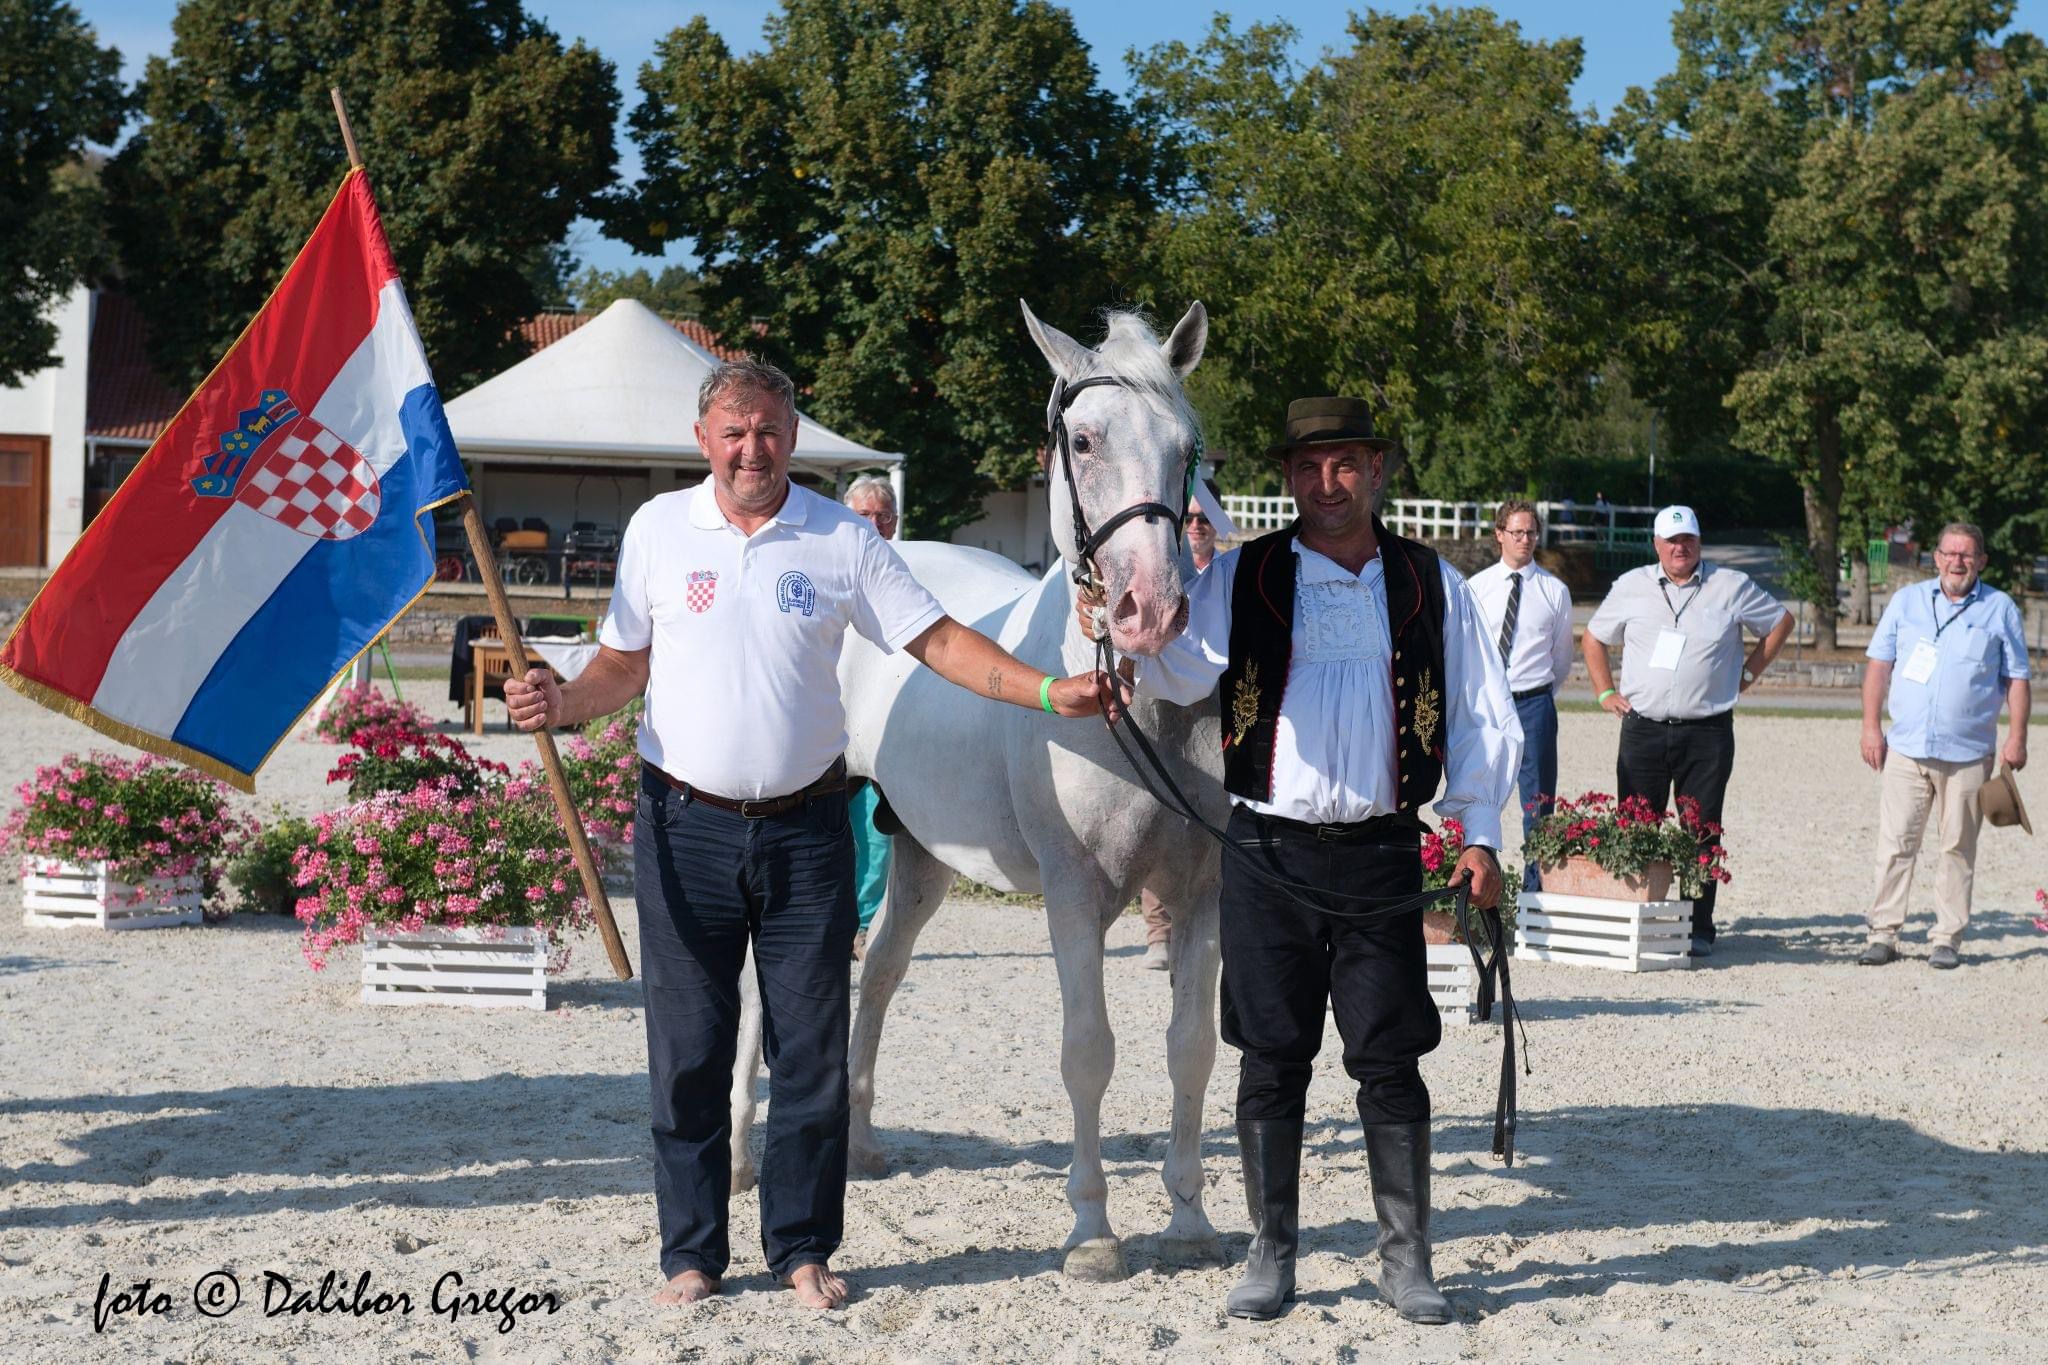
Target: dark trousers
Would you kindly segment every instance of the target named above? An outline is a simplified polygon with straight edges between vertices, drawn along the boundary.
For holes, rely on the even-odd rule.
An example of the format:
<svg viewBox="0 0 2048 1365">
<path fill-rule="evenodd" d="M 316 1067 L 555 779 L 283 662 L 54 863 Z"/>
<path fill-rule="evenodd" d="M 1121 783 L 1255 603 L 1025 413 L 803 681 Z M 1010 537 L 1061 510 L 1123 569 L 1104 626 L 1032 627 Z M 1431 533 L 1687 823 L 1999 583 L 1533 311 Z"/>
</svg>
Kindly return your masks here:
<svg viewBox="0 0 2048 1365">
<path fill-rule="evenodd" d="M 1697 721 L 1670 725 L 1631 714 L 1624 715 L 1617 761 L 1617 792 L 1620 797 L 1643 795 L 1661 812 L 1669 809 L 1674 797 L 1689 797 L 1699 803 L 1701 820 L 1717 825 L 1721 823 L 1726 787 L 1731 773 L 1735 750 L 1732 713 L 1726 712 Z M 1709 880 L 1703 893 L 1693 903 L 1691 935 L 1711 941 L 1716 937 L 1713 916 L 1717 884 Z"/>
<path fill-rule="evenodd" d="M 1522 807 L 1525 840 L 1538 822 L 1551 809 L 1556 795 L 1558 751 L 1558 716 L 1553 692 L 1545 690 L 1533 696 L 1515 698 L 1515 704 L 1523 733 L 1524 743 L 1518 777 L 1518 799 Z M 1524 889 L 1540 890 L 1540 873 L 1535 861 L 1524 857 Z"/>
<path fill-rule="evenodd" d="M 1342 1040 L 1345 1070 L 1357 1083 L 1358 1113 L 1365 1124 L 1423 1122 L 1431 1117 L 1430 1099 L 1417 1062 L 1440 1042 L 1441 1020 L 1429 996 L 1420 910 L 1391 919 L 1361 922 L 1312 911 L 1246 873 L 1234 855 L 1224 859 L 1221 899 L 1222 1037 L 1242 1053 L 1236 1111 L 1239 1121 L 1301 1121 L 1328 1003 Z M 1420 833 L 1414 823 L 1378 822 L 1372 838 L 1355 841 L 1322 840 L 1305 830 L 1267 821 L 1238 806 L 1229 821 L 1228 837 L 1270 871 L 1294 882 L 1360 896 L 1402 896 L 1421 890 Z M 1358 908 L 1331 897 L 1336 909 Z"/>
<path fill-rule="evenodd" d="M 688 799 L 644 769 L 634 837 L 663 1276 L 694 1269 L 719 1278 L 729 1264 L 730 1094 L 740 1015 L 740 975 L 751 938 L 763 1011 L 764 1056 L 771 1076 L 759 1190 L 763 1244 L 769 1269 L 780 1277 L 831 1257 L 841 1241 L 848 1147 L 849 962 L 857 915 L 846 795 L 823 795 L 784 815 L 753 820 Z"/>
</svg>

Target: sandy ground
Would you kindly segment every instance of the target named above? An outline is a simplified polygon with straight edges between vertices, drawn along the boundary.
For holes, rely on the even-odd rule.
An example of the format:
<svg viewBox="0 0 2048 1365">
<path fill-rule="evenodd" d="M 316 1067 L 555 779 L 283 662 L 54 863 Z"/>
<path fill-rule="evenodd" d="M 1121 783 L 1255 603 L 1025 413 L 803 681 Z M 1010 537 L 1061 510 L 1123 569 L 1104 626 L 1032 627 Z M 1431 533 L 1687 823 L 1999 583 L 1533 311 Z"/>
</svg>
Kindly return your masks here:
<svg viewBox="0 0 2048 1365">
<path fill-rule="evenodd" d="M 319 977 L 299 960 L 294 924 L 254 915 L 220 926 L 115 935 L 23 929 L 11 877 L 0 900 L 0 1352 L 10 1360 L 1213 1359 L 2036 1359 L 2048 1288 L 2047 939 L 2027 919 L 2042 847 L 2009 830 L 1987 833 L 1965 970 L 1930 972 L 1917 919 L 1905 962 L 1877 972 L 1852 966 L 1869 879 L 1876 792 L 1845 719 L 1753 718 L 1741 722 L 1723 949 L 1698 969 L 1638 976 L 1518 963 L 1536 1072 L 1523 1082 L 1523 1162 L 1503 1171 L 1484 1152 L 1499 1050 L 1493 1026 L 1453 1030 L 1424 1066 L 1436 1098 L 1436 1265 L 1459 1319 L 1443 1329 L 1402 1325 L 1377 1297 L 1366 1165 L 1345 1082 L 1328 1049 L 1311 1098 L 1300 1304 L 1275 1324 L 1232 1323 L 1220 1311 L 1235 1271 L 1162 1265 L 1166 979 L 1138 969 L 1140 924 L 1128 916 L 1111 932 L 1109 981 L 1122 1061 L 1105 1109 L 1112 1207 L 1134 1273 L 1111 1287 L 1067 1283 L 1054 1267 L 1069 1221 L 1063 1190 L 1071 1121 L 1055 1063 L 1060 1011 L 1041 918 L 1029 909 L 955 903 L 937 917 L 890 1018 L 877 1119 L 897 1163 L 888 1178 L 852 1185 L 841 1265 L 860 1291 L 846 1312 L 811 1316 L 765 1277 L 752 1196 L 735 1201 L 732 1293 L 698 1309 L 657 1313 L 646 1301 L 657 1278 L 639 987 L 610 980 L 596 942 L 583 945 L 544 1013 L 369 1009 L 356 1003 L 353 954 Z M 1248 1240 L 1229 1118 L 1235 1056 L 1223 1048 L 1206 1115 L 1210 1208 L 1234 1263 Z M 413 1300 L 410 1314 L 264 1314 L 266 1271 L 306 1294 L 327 1273 Z M 81 729 L 0 692 L 0 779 L 90 741 Z M 436 1314 L 433 1288 L 453 1270 L 466 1288 L 556 1295 L 562 1306 L 500 1331 L 496 1313 Z M 1565 717 L 1565 790 L 1611 783 L 1612 725 L 1577 713 Z M 288 743 L 261 782 L 267 800 L 317 806 L 331 748 Z M 93 1324 L 102 1274 L 115 1291 L 145 1279 L 165 1311 Z M 200 1316 L 194 1286 L 222 1269 L 237 1277 L 241 1304 L 218 1319 Z M 494 733 L 482 746 L 500 758 L 531 753 L 525 738 Z M 2048 787 L 2028 776 L 2034 809 L 2048 812 Z"/>
</svg>

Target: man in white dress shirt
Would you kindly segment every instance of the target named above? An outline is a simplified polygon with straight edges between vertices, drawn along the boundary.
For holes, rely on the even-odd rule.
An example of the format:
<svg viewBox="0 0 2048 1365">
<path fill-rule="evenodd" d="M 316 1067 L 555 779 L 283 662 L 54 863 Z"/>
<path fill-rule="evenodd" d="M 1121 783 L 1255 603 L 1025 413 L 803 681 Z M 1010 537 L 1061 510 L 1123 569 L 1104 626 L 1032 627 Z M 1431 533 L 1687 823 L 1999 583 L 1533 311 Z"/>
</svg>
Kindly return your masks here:
<svg viewBox="0 0 2048 1365">
<path fill-rule="evenodd" d="M 1267 454 L 1282 461 L 1299 513 L 1294 526 L 1223 554 L 1190 587 L 1190 619 L 1182 639 L 1134 671 L 1137 690 L 1188 706 L 1220 689 L 1226 786 L 1234 802 L 1227 834 L 1264 872 L 1225 858 L 1221 900 L 1222 1036 L 1242 1053 L 1235 1116 L 1254 1235 L 1243 1277 L 1225 1305 L 1234 1317 L 1273 1318 L 1293 1296 L 1304 1108 L 1328 1006 L 1335 1018 L 1364 1131 L 1379 1233 L 1382 1294 L 1405 1319 L 1447 1323 L 1450 1306 L 1434 1285 L 1428 1239 L 1431 1101 L 1417 1062 L 1440 1041 L 1440 1019 L 1428 995 L 1421 911 L 1362 919 L 1359 896 L 1393 899 L 1421 891 L 1420 809 L 1449 780 L 1436 812 L 1464 821 L 1468 843 L 1454 874 L 1482 908 L 1497 903 L 1502 811 L 1520 755 L 1520 731 L 1496 648 L 1462 578 L 1425 546 L 1391 535 L 1374 514 L 1393 443 L 1375 435 L 1368 405 L 1355 398 L 1316 398 L 1290 404 L 1285 439 Z M 1272 879 L 1311 889 L 1312 909 Z"/>
<path fill-rule="evenodd" d="M 1496 512 L 1496 539 L 1501 551 L 1499 561 L 1474 575 L 1469 586 L 1489 635 L 1496 640 L 1521 727 L 1524 742 L 1517 786 L 1525 836 L 1551 807 L 1556 796 L 1558 715 L 1554 698 L 1569 674 L 1574 648 L 1571 595 L 1564 582 L 1534 562 L 1542 531 L 1540 516 L 1533 503 L 1513 498 L 1502 503 Z M 1534 862 L 1524 859 L 1523 881 L 1526 889 L 1540 890 L 1540 875 Z"/>
<path fill-rule="evenodd" d="M 844 757 L 845 719 L 836 669 L 849 627 L 884 650 L 902 649 L 947 679 L 994 699 L 1074 716 L 1097 713 L 1103 678 L 1050 679 L 949 617 L 865 519 L 787 478 L 798 427 L 792 383 L 779 369 L 750 361 L 720 364 L 701 386 L 696 437 L 712 472 L 701 486 L 655 497 L 636 512 L 625 535 L 598 656 L 577 679 L 559 688 L 546 668 L 504 685 L 509 712 L 523 730 L 587 722 L 644 694 L 641 783 L 634 838 L 663 1286 L 657 1304 L 688 1303 L 718 1293 L 728 1261 L 729 1093 L 740 1019 L 740 974 L 751 942 L 758 977 L 771 1091 L 760 1191 L 762 1237 L 769 1269 L 813 1309 L 841 1307 L 849 1288 L 828 1266 L 842 1233 L 848 1136 L 849 959 L 857 921 Z"/>
</svg>

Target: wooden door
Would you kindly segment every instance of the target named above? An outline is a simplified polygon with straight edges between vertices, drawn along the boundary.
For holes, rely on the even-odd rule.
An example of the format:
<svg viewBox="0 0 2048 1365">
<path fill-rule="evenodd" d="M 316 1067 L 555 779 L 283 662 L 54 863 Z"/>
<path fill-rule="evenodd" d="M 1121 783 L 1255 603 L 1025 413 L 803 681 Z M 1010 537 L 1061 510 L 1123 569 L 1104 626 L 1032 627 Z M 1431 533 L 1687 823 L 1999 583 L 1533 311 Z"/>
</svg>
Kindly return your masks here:
<svg viewBox="0 0 2048 1365">
<path fill-rule="evenodd" d="M 48 437 L 0 434 L 0 566 L 39 566 L 44 563 L 47 515 Z"/>
</svg>

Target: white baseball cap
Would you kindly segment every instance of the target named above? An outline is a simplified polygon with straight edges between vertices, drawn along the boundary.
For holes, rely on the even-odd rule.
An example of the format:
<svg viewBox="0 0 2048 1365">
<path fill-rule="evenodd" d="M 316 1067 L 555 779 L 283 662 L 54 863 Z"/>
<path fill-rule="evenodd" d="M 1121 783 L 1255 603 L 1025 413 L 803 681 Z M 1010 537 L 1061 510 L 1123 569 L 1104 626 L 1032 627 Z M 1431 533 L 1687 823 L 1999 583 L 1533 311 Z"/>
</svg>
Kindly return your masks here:
<svg viewBox="0 0 2048 1365">
<path fill-rule="evenodd" d="M 1691 535 L 1697 538 L 1701 534 L 1698 520 L 1692 508 L 1682 505 L 1670 505 L 1657 512 L 1653 521 L 1654 533 L 1660 539 L 1671 539 L 1681 535 Z"/>
</svg>

